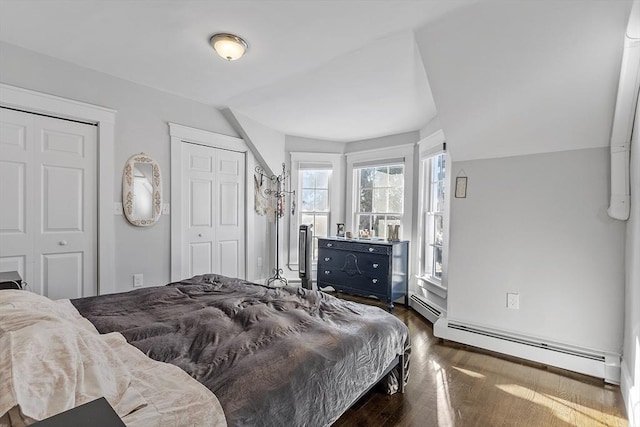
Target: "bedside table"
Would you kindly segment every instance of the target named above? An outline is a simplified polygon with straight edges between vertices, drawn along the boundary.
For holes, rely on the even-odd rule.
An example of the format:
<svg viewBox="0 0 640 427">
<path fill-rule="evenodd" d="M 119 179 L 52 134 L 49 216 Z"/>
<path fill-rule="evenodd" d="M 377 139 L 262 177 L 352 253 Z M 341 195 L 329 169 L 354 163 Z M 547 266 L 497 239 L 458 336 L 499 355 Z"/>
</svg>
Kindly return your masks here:
<svg viewBox="0 0 640 427">
<path fill-rule="evenodd" d="M 17 271 L 9 271 L 7 272 L 0 272 L 0 290 L 5 289 L 22 289 L 22 279 Z"/>
<path fill-rule="evenodd" d="M 38 427 L 126 427 L 125 425 L 104 397 L 103 397 L 74 408 L 35 423 L 31 426 Z"/>
</svg>

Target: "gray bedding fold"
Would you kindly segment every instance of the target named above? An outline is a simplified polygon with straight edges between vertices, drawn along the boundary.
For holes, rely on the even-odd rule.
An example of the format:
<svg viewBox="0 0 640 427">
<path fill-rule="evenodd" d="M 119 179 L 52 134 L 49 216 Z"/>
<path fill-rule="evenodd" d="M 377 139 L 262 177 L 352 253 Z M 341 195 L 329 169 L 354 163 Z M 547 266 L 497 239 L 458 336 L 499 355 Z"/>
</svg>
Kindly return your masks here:
<svg viewBox="0 0 640 427">
<path fill-rule="evenodd" d="M 398 319 L 381 309 L 338 299 L 323 293 L 294 287 L 270 288 L 236 279 L 210 274 L 159 287 L 146 288 L 124 293 L 72 300 L 73 305 L 103 333 L 120 331 L 129 342 L 153 359 L 177 365 L 211 390 L 219 398 L 230 426 L 321 426 L 331 424 L 353 403 L 360 393 L 376 382 L 397 355 L 410 352 L 408 328 Z M 380 383 L 389 394 L 397 391 L 398 370 L 394 370 Z"/>
</svg>

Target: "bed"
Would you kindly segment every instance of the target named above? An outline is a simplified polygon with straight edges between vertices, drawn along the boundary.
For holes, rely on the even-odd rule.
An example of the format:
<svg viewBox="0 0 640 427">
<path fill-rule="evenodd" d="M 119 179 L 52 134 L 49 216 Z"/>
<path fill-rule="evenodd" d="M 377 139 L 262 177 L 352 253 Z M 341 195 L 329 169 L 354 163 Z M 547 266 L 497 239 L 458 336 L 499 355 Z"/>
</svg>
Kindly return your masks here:
<svg viewBox="0 0 640 427">
<path fill-rule="evenodd" d="M 102 334 L 120 333 L 128 343 L 152 360 L 177 367 L 208 389 L 221 405 L 227 424 L 231 426 L 284 425 L 329 426 L 360 397 L 376 384 L 386 393 L 401 392 L 407 378 L 410 347 L 408 330 L 403 323 L 380 308 L 338 299 L 325 293 L 294 287 L 271 288 L 237 279 L 208 274 L 159 287 L 145 288 L 124 293 L 70 300 L 77 312 Z"/>
</svg>

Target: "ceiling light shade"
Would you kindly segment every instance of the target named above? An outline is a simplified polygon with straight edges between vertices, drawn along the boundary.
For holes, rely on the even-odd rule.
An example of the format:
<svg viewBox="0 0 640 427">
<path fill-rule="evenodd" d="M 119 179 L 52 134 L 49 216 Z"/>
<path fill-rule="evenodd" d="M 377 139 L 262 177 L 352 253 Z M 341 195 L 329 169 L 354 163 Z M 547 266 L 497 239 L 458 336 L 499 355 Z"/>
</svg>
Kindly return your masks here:
<svg viewBox="0 0 640 427">
<path fill-rule="evenodd" d="M 248 47 L 247 43 L 241 38 L 232 34 L 221 33 L 211 36 L 210 43 L 218 55 L 228 61 L 236 60 L 243 56 L 244 53 Z"/>
</svg>

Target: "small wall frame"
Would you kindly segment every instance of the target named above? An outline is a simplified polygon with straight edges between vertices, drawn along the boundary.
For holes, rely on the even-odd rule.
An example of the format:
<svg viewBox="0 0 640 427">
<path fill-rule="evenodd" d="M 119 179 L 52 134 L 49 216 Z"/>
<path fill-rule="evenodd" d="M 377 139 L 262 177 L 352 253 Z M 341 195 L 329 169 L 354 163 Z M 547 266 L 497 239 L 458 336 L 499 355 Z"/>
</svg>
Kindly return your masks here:
<svg viewBox="0 0 640 427">
<path fill-rule="evenodd" d="M 455 194 L 455 198 L 466 198 L 467 188 L 467 179 L 466 175 L 461 177 L 456 177 Z"/>
</svg>

